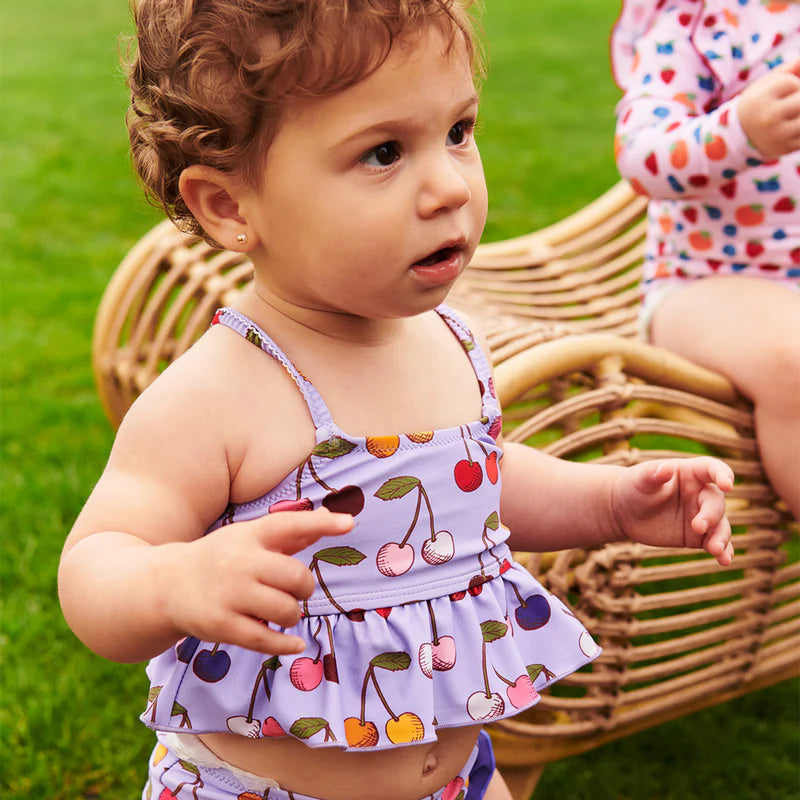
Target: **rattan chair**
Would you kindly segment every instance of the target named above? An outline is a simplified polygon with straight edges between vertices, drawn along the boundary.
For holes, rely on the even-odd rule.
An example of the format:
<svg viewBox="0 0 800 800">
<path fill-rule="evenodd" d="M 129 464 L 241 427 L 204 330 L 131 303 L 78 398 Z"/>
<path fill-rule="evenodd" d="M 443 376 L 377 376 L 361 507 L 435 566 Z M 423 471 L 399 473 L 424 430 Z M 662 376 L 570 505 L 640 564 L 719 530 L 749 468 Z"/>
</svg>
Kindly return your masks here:
<svg viewBox="0 0 800 800">
<path fill-rule="evenodd" d="M 518 558 L 553 592 L 567 600 L 604 649 L 595 663 L 555 685 L 531 712 L 490 726 L 500 766 L 516 798 L 527 798 L 547 763 L 800 674 L 800 564 L 786 557 L 785 543 L 793 535 L 790 518 L 767 484 L 754 439 L 752 409 L 723 377 L 635 339 L 642 254 L 644 202 L 623 182 L 574 215 L 536 233 L 481 247 L 450 300 L 479 319 L 490 340 L 507 440 L 527 442 L 560 457 L 627 465 L 659 456 L 708 452 L 728 460 L 738 477 L 728 503 L 738 556 L 726 570 L 698 551 L 660 550 L 622 542 L 591 550 L 574 549 L 554 554 L 518 554 Z M 206 329 L 216 307 L 229 303 L 252 278 L 252 265 L 239 254 L 214 251 L 200 239 L 182 234 L 166 221 L 152 230 L 133 248 L 114 274 L 98 311 L 93 344 L 94 369 L 103 406 L 115 426 L 135 397 Z"/>
</svg>

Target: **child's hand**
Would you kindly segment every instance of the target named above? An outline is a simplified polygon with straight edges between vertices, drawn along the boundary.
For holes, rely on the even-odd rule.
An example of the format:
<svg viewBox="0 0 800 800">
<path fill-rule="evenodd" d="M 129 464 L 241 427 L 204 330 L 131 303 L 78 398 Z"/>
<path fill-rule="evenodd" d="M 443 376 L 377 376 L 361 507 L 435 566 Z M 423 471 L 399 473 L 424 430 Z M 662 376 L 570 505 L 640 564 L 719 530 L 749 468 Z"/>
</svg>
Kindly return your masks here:
<svg viewBox="0 0 800 800">
<path fill-rule="evenodd" d="M 766 157 L 773 158 L 800 149 L 800 59 L 792 63 L 777 67 L 748 86 L 739 96 L 738 105 L 739 120 L 745 133 L 754 146 Z"/>
<path fill-rule="evenodd" d="M 729 467 L 719 460 L 709 457 L 685 458 L 643 463 L 621 471 L 612 489 L 612 509 L 619 526 L 627 539 L 654 546 L 681 547 L 702 547 L 725 566 L 731 563 L 733 556 L 730 525 L 725 513 L 724 493 L 732 489 L 734 476 Z"/>
<path fill-rule="evenodd" d="M 164 570 L 160 575 L 165 612 L 177 630 L 207 641 L 227 643 L 270 654 L 301 653 L 305 645 L 302 639 L 272 630 L 262 621 L 268 621 L 289 628 L 302 618 L 298 601 L 309 598 L 314 588 L 314 576 L 301 562 L 291 556 L 324 536 L 345 534 L 352 529 L 353 519 L 350 515 L 320 511 L 279 512 L 257 519 L 227 525 L 196 541 L 163 545 L 171 551 Z"/>
</svg>

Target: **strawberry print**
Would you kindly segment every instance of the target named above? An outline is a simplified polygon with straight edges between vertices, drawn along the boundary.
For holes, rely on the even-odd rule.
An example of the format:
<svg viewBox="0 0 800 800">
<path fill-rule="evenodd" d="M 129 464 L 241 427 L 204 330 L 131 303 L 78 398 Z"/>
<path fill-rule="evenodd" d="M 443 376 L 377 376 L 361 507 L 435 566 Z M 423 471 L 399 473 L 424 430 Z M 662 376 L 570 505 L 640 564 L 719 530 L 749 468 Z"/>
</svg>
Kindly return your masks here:
<svg viewBox="0 0 800 800">
<path fill-rule="evenodd" d="M 799 285 L 792 253 L 797 247 L 797 227 L 788 223 L 800 197 L 800 154 L 796 151 L 777 159 L 766 159 L 748 140 L 738 121 L 737 97 L 745 87 L 782 63 L 792 63 L 800 52 L 800 6 L 795 3 L 770 3 L 747 0 L 721 4 L 691 0 L 668 0 L 661 4 L 625 0 L 611 40 L 613 72 L 625 95 L 618 106 L 614 150 L 619 170 L 637 192 L 651 198 L 645 258 L 644 285 L 645 294 L 665 280 L 692 279 L 714 274 L 748 273 Z"/>
</svg>

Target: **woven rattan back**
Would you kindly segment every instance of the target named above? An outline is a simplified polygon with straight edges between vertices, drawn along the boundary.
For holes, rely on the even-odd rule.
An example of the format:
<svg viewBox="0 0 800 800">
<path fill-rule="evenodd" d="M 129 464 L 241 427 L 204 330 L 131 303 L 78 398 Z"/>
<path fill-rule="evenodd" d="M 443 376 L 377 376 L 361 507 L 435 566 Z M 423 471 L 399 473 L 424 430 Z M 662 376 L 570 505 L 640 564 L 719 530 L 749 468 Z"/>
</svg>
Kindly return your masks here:
<svg viewBox="0 0 800 800">
<path fill-rule="evenodd" d="M 555 593 L 569 602 L 604 650 L 597 662 L 556 684 L 531 713 L 493 726 L 500 763 L 537 765 L 800 673 L 800 567 L 796 550 L 790 559 L 786 546 L 791 536 L 788 516 L 780 507 L 763 473 L 754 438 L 752 411 L 725 379 L 658 348 L 609 335 L 591 334 L 545 342 L 497 365 L 496 382 L 504 412 L 506 440 L 527 442 L 562 458 L 627 465 L 662 456 L 682 457 L 703 451 L 724 458 L 738 475 L 727 505 L 737 553 L 733 566 L 723 570 L 709 555 L 693 550 L 667 550 L 617 542 L 592 551 L 570 550 L 551 555 L 520 554 L 520 559 Z"/>
</svg>

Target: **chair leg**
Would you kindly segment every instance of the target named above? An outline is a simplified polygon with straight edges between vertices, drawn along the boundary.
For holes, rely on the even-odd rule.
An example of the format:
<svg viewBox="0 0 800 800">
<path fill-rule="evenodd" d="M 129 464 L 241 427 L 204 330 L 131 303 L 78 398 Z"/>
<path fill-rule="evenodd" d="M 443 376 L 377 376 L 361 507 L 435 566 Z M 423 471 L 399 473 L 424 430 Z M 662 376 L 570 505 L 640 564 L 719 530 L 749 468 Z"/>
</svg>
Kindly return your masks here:
<svg viewBox="0 0 800 800">
<path fill-rule="evenodd" d="M 508 766 L 500 768 L 501 775 L 503 777 L 514 800 L 530 800 L 537 784 L 544 770 L 544 765 L 537 765 L 533 766 Z"/>
</svg>

